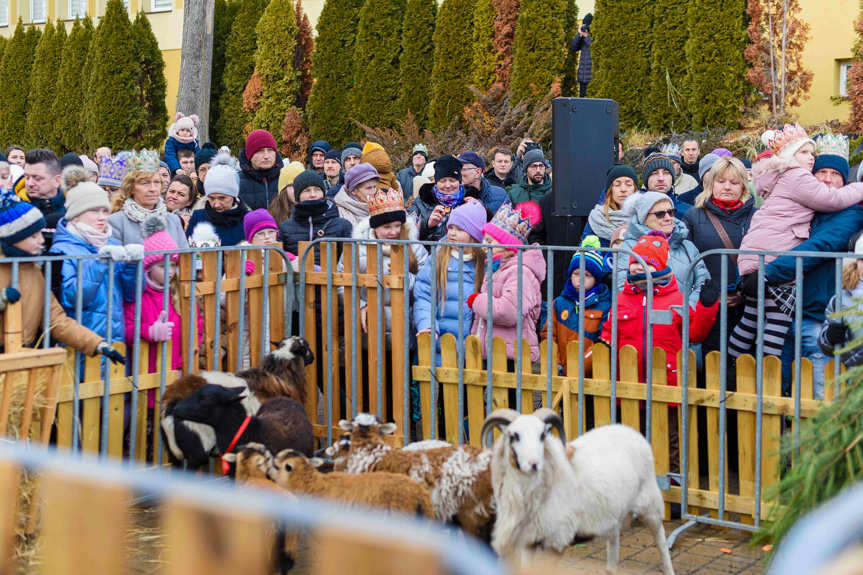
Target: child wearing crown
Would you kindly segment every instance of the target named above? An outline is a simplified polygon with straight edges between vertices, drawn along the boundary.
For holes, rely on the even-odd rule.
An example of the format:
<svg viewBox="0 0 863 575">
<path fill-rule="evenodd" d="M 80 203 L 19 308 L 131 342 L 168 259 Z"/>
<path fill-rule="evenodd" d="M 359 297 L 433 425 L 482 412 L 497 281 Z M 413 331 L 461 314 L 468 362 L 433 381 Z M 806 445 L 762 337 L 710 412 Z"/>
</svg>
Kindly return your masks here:
<svg viewBox="0 0 863 575">
<path fill-rule="evenodd" d="M 486 274 L 492 274 L 492 292 L 488 292 L 488 282 L 483 283 L 481 291 L 468 296 L 467 303 L 472 310 L 475 318 L 472 332 L 478 336 L 482 342 L 483 358 L 487 357 L 489 351 L 485 345 L 488 330 L 492 331 L 493 337 L 501 337 L 506 343 L 507 359 L 515 360 L 516 342 L 518 338 L 526 339 L 530 348 L 531 362 L 539 361 L 539 343 L 536 326 L 540 314 L 542 298 L 540 286 L 546 275 L 546 264 L 541 249 L 521 250 L 521 268 L 518 264 L 517 248 L 497 247 L 503 245 L 527 245 L 529 231 L 542 219 L 539 207 L 535 202 L 529 201 L 513 206 L 509 204 L 502 205 L 490 222 L 481 227 L 485 243 L 494 246 Z M 517 306 L 521 298 L 522 332 L 517 331 Z M 521 292 L 517 289 L 520 275 L 522 279 Z M 491 317 L 488 313 L 489 298 L 491 302 Z"/>
<path fill-rule="evenodd" d="M 853 183 L 837 189 L 819 182 L 812 173 L 815 160 L 816 144 L 798 124 L 786 124 L 782 130 L 765 132 L 761 139 L 775 155 L 757 162 L 753 167 L 753 177 L 757 194 L 765 201 L 752 218 L 749 231 L 741 243 L 740 250 L 790 251 L 808 239 L 810 223 L 816 212 L 837 212 L 863 201 L 863 183 Z M 781 356 L 785 337 L 791 325 L 796 296 L 796 286 L 792 284 L 775 286 L 767 284 L 765 288 L 764 317 L 764 354 Z M 743 320 L 736 326 L 729 342 L 729 353 L 734 358 L 748 352 L 753 345 L 757 334 L 758 255 L 742 254 L 738 257 L 739 275 L 745 276 L 738 288 L 747 297 Z M 822 138 L 821 146 L 837 147 L 836 155 L 847 155 L 848 140 L 841 136 Z M 776 259 L 775 255 L 765 255 L 765 265 Z"/>
</svg>

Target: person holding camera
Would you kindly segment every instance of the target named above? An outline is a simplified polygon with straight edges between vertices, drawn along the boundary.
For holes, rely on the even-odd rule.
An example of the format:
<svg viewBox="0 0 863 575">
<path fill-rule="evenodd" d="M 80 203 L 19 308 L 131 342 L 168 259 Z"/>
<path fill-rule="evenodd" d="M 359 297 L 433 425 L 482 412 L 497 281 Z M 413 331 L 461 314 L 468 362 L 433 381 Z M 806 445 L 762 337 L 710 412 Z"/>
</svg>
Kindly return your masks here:
<svg viewBox="0 0 863 575">
<path fill-rule="evenodd" d="M 593 18 L 592 14 L 588 13 L 584 18 L 582 24 L 579 28 L 578 33 L 573 39 L 570 45 L 570 50 L 577 52 L 581 51 L 576 78 L 579 84 L 579 97 L 584 99 L 587 95 L 587 86 L 592 79 L 592 67 L 591 44 L 594 40 L 590 35 L 590 28 Z"/>
</svg>

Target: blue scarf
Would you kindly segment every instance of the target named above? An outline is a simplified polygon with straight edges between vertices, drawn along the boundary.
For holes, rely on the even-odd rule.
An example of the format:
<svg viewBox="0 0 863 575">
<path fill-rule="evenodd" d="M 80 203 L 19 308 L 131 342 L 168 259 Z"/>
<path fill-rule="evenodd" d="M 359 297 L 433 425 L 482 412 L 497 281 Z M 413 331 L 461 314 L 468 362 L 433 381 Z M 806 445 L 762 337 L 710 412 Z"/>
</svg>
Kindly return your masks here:
<svg viewBox="0 0 863 575">
<path fill-rule="evenodd" d="M 579 293 L 573 285 L 570 277 L 565 284 L 561 295 L 566 298 L 576 302 L 577 305 L 579 297 Z M 601 288 L 602 283 L 597 283 L 596 285 L 585 293 L 585 301 L 587 301 L 589 297 L 597 293 Z"/>
<path fill-rule="evenodd" d="M 664 269 L 651 273 L 652 281 L 652 286 L 657 287 L 668 285 L 673 277 L 672 269 L 669 266 Z M 627 282 L 634 286 L 640 291 L 644 293 L 647 287 L 647 273 L 641 273 L 639 274 L 627 274 Z"/>
<path fill-rule="evenodd" d="M 446 208 L 452 209 L 464 201 L 465 193 L 465 189 L 463 185 L 460 185 L 457 191 L 450 194 L 446 194 L 442 192 L 434 185 L 433 192 L 438 202 Z"/>
<path fill-rule="evenodd" d="M 42 254 L 34 254 L 21 250 L 13 245 L 9 244 L 4 241 L 0 240 L 0 249 L 2 249 L 2 253 L 3 257 L 12 258 L 17 258 L 34 257 Z"/>
</svg>

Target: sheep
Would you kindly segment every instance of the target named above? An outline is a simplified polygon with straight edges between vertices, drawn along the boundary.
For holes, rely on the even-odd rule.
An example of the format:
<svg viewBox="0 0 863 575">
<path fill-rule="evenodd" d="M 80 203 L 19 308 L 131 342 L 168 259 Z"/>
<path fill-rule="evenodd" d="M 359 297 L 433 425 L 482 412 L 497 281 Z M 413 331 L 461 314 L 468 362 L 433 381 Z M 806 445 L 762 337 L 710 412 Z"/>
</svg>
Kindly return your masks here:
<svg viewBox="0 0 863 575">
<path fill-rule="evenodd" d="M 173 415 L 177 421 L 191 421 L 211 426 L 215 432 L 217 451 L 223 455 L 231 451 L 230 446 L 252 442 L 261 443 L 272 452 L 278 452 L 284 449 L 293 448 L 311 457 L 313 451 L 314 438 L 312 425 L 307 416 L 304 407 L 296 400 L 285 397 L 276 397 L 263 402 L 254 416 L 249 416 L 242 400 L 250 393 L 247 387 L 226 387 L 210 384 L 204 386 L 174 406 Z"/>
<path fill-rule="evenodd" d="M 490 471 L 491 451 L 468 445 L 452 446 L 416 451 L 394 449 L 384 442 L 382 435 L 394 433 L 396 427 L 395 423 L 382 424 L 375 416 L 365 413 L 358 413 L 351 422 L 342 419 L 338 424 L 343 430 L 351 431 L 350 444 L 345 470 L 350 473 L 389 472 L 402 474 L 429 487 L 437 520 L 454 524 L 483 541 L 490 541 L 495 506 Z"/>
<path fill-rule="evenodd" d="M 315 468 L 322 464 L 323 460 L 316 458 L 311 460 L 297 450 L 287 449 L 276 454 L 270 476 L 280 486 L 293 491 L 336 500 L 346 504 L 350 507 L 361 506 L 374 507 L 394 512 L 406 513 L 429 518 L 433 517 L 432 501 L 428 490 L 425 486 L 399 474 L 383 473 L 361 476 L 341 472 L 321 473 Z"/>
<path fill-rule="evenodd" d="M 249 443 L 238 448 L 236 453 L 225 454 L 222 459 L 235 463 L 236 469 L 235 479 L 244 486 L 265 489 L 278 493 L 279 497 L 298 502 L 297 498 L 289 491 L 279 486 L 269 479 L 269 473 L 273 460 L 271 453 L 262 445 L 257 443 Z M 276 528 L 274 554 L 274 558 L 278 563 L 278 571 L 283 575 L 292 569 L 296 562 L 299 545 L 299 534 L 295 532 L 288 533 L 283 530 Z"/>
<path fill-rule="evenodd" d="M 347 459 L 350 448 L 350 434 L 341 434 L 334 444 L 326 449 L 325 454 L 334 462 L 333 471 L 346 471 L 347 465 Z M 431 439 L 411 443 L 403 448 L 404 451 L 422 451 L 444 447 L 449 447 L 450 444 L 441 440 Z"/>
<path fill-rule="evenodd" d="M 559 415 L 550 409 L 543 408 L 524 416 L 511 409 L 497 409 L 486 418 L 481 433 L 482 442 L 497 427 L 503 432 L 494 445 L 491 472 L 497 508 L 497 520 L 493 531 L 492 546 L 500 556 L 514 560 L 527 558 L 532 551 L 545 550 L 560 554 L 576 540 L 598 537 L 607 539 L 607 571 L 612 574 L 617 572 L 620 531 L 635 513 L 650 528 L 659 549 L 665 575 L 674 575 L 663 526 L 664 504 L 654 473 L 654 461 L 650 445 L 637 431 L 623 425 L 609 425 L 597 428 L 566 444 L 563 423 Z M 553 437 L 552 428 L 558 431 L 560 439 Z"/>
<path fill-rule="evenodd" d="M 247 415 L 254 415 L 263 401 L 275 397 L 284 396 L 293 398 L 305 405 L 306 393 L 305 366 L 315 360 L 309 344 L 302 338 L 295 336 L 273 344 L 277 348 L 266 355 L 260 367 L 244 371 L 237 375 L 213 371 L 205 371 L 198 374 L 189 374 L 180 378 L 166 389 L 161 406 L 161 431 L 168 450 L 170 462 L 177 468 L 185 463 L 189 469 L 198 469 L 207 464 L 211 455 L 216 455 L 216 439 L 214 430 L 209 426 L 188 421 L 177 423 L 172 412 L 178 403 L 205 385 L 212 384 L 228 387 L 247 387 L 252 392 L 244 399 Z"/>
</svg>

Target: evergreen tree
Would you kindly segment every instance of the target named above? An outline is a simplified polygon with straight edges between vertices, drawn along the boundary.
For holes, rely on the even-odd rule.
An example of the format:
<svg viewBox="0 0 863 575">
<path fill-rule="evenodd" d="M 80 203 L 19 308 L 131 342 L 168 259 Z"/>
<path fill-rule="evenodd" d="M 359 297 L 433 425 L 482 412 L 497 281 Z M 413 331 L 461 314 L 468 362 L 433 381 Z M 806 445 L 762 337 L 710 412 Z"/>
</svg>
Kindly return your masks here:
<svg viewBox="0 0 863 575">
<path fill-rule="evenodd" d="M 645 0 L 597 0 L 591 32 L 594 41 L 591 45 L 593 64 L 593 79 L 590 85 L 590 93 L 596 97 L 613 99 L 619 103 L 621 129 L 627 129 L 645 125 L 644 105 L 646 89 L 650 81 L 651 9 L 652 3 Z"/>
<path fill-rule="evenodd" d="M 94 37 L 95 51 L 92 58 L 91 75 L 86 101 L 87 106 L 84 136 L 87 140 L 89 150 L 104 146 L 119 150 L 141 147 L 141 143 L 135 135 L 141 134 L 147 120 L 142 106 L 138 84 L 141 67 L 136 49 L 135 33 L 122 0 L 108 0 L 105 13 L 98 26 L 97 32 Z"/>
<path fill-rule="evenodd" d="M 681 132 L 688 128 L 686 117 L 686 102 L 684 86 L 687 70 L 687 62 L 685 56 L 686 42 L 688 38 L 688 13 L 689 3 L 685 0 L 656 0 L 653 9 L 653 34 L 655 40 L 652 47 L 651 66 L 652 72 L 649 91 L 646 97 L 647 123 L 651 130 L 664 133 L 670 131 Z"/>
<path fill-rule="evenodd" d="M 336 144 L 346 142 L 359 137 L 362 131 L 351 121 L 351 107 L 350 96 L 353 91 L 355 41 L 358 29 L 359 13 L 364 0 L 326 0 L 317 24 L 317 41 L 315 50 L 312 56 L 314 82 L 307 107 L 307 112 L 311 135 L 314 140 L 322 139 Z"/>
<path fill-rule="evenodd" d="M 352 91 L 353 103 L 351 118 L 368 125 L 383 128 L 394 127 L 400 119 L 398 101 L 400 85 L 399 64 L 402 42 L 402 27 L 406 6 L 406 0 L 365 0 L 361 10 L 354 59 L 361 64 L 354 69 L 354 86 Z"/>
<path fill-rule="evenodd" d="M 432 76 L 432 93 L 430 105 L 430 126 L 435 129 L 444 129 L 456 121 L 460 121 L 467 105 L 472 101 L 473 97 L 467 86 L 471 82 L 472 71 L 468 64 L 471 60 L 472 17 L 474 0 L 444 0 L 438 11 L 433 39 L 435 49 Z"/>
<path fill-rule="evenodd" d="M 152 149 L 161 149 L 166 138 L 166 129 L 168 122 L 168 115 L 166 101 L 167 83 L 164 72 L 165 64 L 158 43 L 146 14 L 141 10 L 137 15 L 133 24 L 133 30 L 138 61 L 140 65 L 140 74 L 138 80 L 138 89 L 140 102 L 143 109 L 145 118 L 139 138 L 140 146 Z"/>
<path fill-rule="evenodd" d="M 214 142 L 220 142 L 218 131 L 220 110 L 220 100 L 224 89 L 223 76 L 225 65 L 225 54 L 227 42 L 233 22 L 239 9 L 242 0 L 215 0 L 214 11 L 213 51 L 212 56 L 209 113 L 209 124 L 210 140 Z"/>
<path fill-rule="evenodd" d="M 711 128 L 736 128 L 744 102 L 746 65 L 744 54 L 746 38 L 745 11 L 745 0 L 692 0 L 688 18 L 690 35 L 686 45 L 686 58 L 688 62 L 687 90 L 688 96 L 688 109 L 691 115 L 693 129 L 700 130 Z"/>
<path fill-rule="evenodd" d="M 495 79 L 495 72 L 499 63 L 500 56 L 494 49 L 495 22 L 496 12 L 494 7 L 493 0 L 476 0 L 473 18 L 473 49 L 472 66 L 473 74 L 471 83 L 479 90 L 485 92 L 490 88 Z"/>
<path fill-rule="evenodd" d="M 99 26 L 98 23 L 93 29 L 90 35 L 90 42 L 87 49 L 85 63 L 82 74 L 81 86 L 82 88 L 82 105 L 78 112 L 78 135 L 81 146 L 93 152 L 100 146 L 91 149 L 88 136 L 88 132 L 91 121 L 92 108 L 90 95 L 93 91 L 94 87 L 98 87 L 95 68 L 96 54 L 98 44 Z"/>
<path fill-rule="evenodd" d="M 562 17 L 566 12 L 567 0 L 521 0 L 515 39 L 511 87 L 515 101 L 527 98 L 535 102 L 541 100 L 550 90 L 553 83 L 560 75 L 564 61 L 564 22 Z"/>
<path fill-rule="evenodd" d="M 252 122 L 252 129 L 264 129 L 275 135 L 279 134 L 288 111 L 295 103 L 300 86 L 299 75 L 294 68 L 294 58 L 298 29 L 294 7 L 290 0 L 271 0 L 259 21 L 256 30 L 258 46 L 255 56 L 255 73 L 261 78 L 261 90 Z"/>
<path fill-rule="evenodd" d="M 499 56 L 499 64 L 495 75 L 504 90 L 508 89 L 512 71 L 512 61 L 513 55 L 512 50 L 515 39 L 515 32 L 518 18 L 519 0 L 492 0 L 496 11 L 494 47 Z"/>
<path fill-rule="evenodd" d="M 76 18 L 68 38 L 64 44 L 57 82 L 57 91 L 52 114 L 55 120 L 52 147 L 59 152 L 63 151 L 85 152 L 80 137 L 78 115 L 84 104 L 86 80 L 81 71 L 86 69 L 85 64 L 93 32 L 92 18 L 88 15 L 82 20 Z"/>
<path fill-rule="evenodd" d="M 3 104 L 0 108 L 0 141 L 4 147 L 13 144 L 22 145 L 25 141 L 25 130 L 27 110 L 29 106 L 28 98 L 32 66 L 40 33 L 38 29 L 32 26 L 26 31 L 19 17 L 18 24 L 5 50 L 2 63 L 2 70 L 7 81 L 0 82 L 0 100 Z"/>
<path fill-rule="evenodd" d="M 575 0 L 566 0 L 567 5 L 563 23 L 564 27 L 564 48 L 565 56 L 563 66 L 561 73 L 562 80 L 561 91 L 561 95 L 567 97 L 577 97 L 579 92 L 579 86 L 577 80 L 577 71 L 581 52 L 574 52 L 569 49 L 570 44 L 578 32 L 579 24 L 578 18 L 579 14 L 578 7 Z"/>
<path fill-rule="evenodd" d="M 243 145 L 246 125 L 251 121 L 251 116 L 243 111 L 242 107 L 244 90 L 254 70 L 254 59 L 257 47 L 257 36 L 256 27 L 267 5 L 267 0 L 243 0 L 232 25 L 225 50 L 225 67 L 222 80 L 223 88 L 219 103 L 220 107 L 217 129 L 220 144 L 239 150 Z"/>
<path fill-rule="evenodd" d="M 305 109 L 314 83 L 314 78 L 312 74 L 312 57 L 315 43 L 312 29 L 308 17 L 302 9 L 302 0 L 297 0 L 295 13 L 298 29 L 293 66 L 299 77 L 300 86 L 295 106 L 300 109 Z"/>
<path fill-rule="evenodd" d="M 24 139 L 28 147 L 34 148 L 52 145 L 55 120 L 52 112 L 56 94 L 58 74 L 66 32 L 64 23 L 58 20 L 56 28 L 49 18 L 46 23 L 36 49 L 32 72 Z"/>
<path fill-rule="evenodd" d="M 853 50 L 853 54 L 854 60 L 850 71 L 848 75 L 847 86 L 847 94 L 851 101 L 850 106 L 850 116 L 847 124 L 844 129 L 851 132 L 859 132 L 863 131 L 863 10 L 854 21 L 856 38 Z"/>
<path fill-rule="evenodd" d="M 432 73 L 434 58 L 434 47 L 433 38 L 437 8 L 437 0 L 408 0 L 404 16 L 402 42 L 402 54 L 400 62 L 400 84 L 399 107 L 400 113 L 403 117 L 410 113 L 420 129 L 426 128 L 428 124 L 430 91 L 429 86 L 429 79 Z"/>
</svg>

